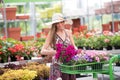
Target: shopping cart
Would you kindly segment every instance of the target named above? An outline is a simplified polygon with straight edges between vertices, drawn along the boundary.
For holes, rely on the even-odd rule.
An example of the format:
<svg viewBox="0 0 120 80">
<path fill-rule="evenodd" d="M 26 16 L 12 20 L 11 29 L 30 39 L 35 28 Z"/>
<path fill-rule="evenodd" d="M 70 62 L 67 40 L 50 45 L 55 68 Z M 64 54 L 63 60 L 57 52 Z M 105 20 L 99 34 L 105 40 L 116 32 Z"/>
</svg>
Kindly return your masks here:
<svg viewBox="0 0 120 80">
<path fill-rule="evenodd" d="M 93 74 L 93 78 L 97 78 L 97 74 L 108 74 L 110 76 L 110 80 L 114 80 L 114 70 L 115 62 L 116 60 L 120 60 L 120 55 L 113 55 L 115 56 L 111 57 L 109 61 L 101 62 L 97 63 L 99 62 L 90 63 L 82 64 L 73 65 L 69 66 L 71 65 L 60 64 L 60 69 L 62 73 L 73 74 L 79 74 L 86 73 L 84 74 L 92 73 Z M 120 67 L 119 68 L 120 70 Z"/>
</svg>

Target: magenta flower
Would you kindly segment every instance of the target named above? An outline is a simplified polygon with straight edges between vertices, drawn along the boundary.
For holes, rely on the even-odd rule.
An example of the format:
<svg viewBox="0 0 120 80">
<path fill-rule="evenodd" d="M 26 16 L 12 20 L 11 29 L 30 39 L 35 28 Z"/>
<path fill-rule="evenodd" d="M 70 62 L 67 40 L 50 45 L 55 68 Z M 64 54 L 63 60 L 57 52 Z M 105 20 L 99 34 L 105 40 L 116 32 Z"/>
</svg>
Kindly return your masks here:
<svg viewBox="0 0 120 80">
<path fill-rule="evenodd" d="M 62 44 L 58 43 L 57 45 L 56 43 L 56 47 L 57 53 L 56 52 L 55 57 L 58 61 L 63 62 L 68 62 L 72 60 L 72 56 L 73 57 L 77 54 L 77 50 L 75 49 L 73 45 L 68 45 L 67 47 Z"/>
</svg>

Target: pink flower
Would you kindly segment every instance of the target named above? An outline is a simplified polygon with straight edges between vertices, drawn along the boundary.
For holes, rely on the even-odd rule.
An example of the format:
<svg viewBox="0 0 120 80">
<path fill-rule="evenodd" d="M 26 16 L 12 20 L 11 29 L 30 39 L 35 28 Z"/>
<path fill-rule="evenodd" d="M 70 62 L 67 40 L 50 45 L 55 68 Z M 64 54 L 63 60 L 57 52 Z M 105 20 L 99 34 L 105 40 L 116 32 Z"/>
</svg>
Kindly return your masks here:
<svg viewBox="0 0 120 80">
<path fill-rule="evenodd" d="M 59 43 L 57 44 L 56 45 L 57 54 L 56 52 L 55 57 L 58 61 L 64 62 L 68 62 L 73 59 L 71 58 L 73 57 L 77 54 L 77 50 L 75 49 L 73 45 L 70 45 L 66 46 L 62 44 Z"/>
<path fill-rule="evenodd" d="M 104 39 L 104 42 L 109 43 L 111 41 L 108 39 Z"/>
<path fill-rule="evenodd" d="M 95 59 L 97 62 L 101 62 L 100 61 L 99 57 L 95 57 Z"/>
</svg>

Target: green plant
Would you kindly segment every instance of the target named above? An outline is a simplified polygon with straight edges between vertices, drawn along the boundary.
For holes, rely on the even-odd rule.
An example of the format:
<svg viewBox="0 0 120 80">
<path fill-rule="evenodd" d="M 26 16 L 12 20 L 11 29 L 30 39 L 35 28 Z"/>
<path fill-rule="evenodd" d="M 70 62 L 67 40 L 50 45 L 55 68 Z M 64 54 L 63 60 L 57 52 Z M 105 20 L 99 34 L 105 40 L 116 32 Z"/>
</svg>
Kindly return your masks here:
<svg viewBox="0 0 120 80">
<path fill-rule="evenodd" d="M 24 70 L 19 69 L 21 70 L 10 70 L 6 72 L 2 75 L 0 76 L 0 80 L 33 80 L 37 75 L 36 71 L 31 71 L 26 69 Z"/>
<path fill-rule="evenodd" d="M 74 36 L 75 44 L 77 47 L 81 46 L 79 47 L 84 47 L 85 45 L 86 38 L 75 38 Z"/>
<path fill-rule="evenodd" d="M 112 44 L 114 46 L 119 46 L 120 48 L 120 35 L 114 35 L 112 39 L 111 45 Z"/>
<path fill-rule="evenodd" d="M 22 68 L 25 69 L 33 70 L 37 72 L 37 76 L 35 80 L 38 78 L 42 78 L 45 79 L 49 77 L 49 74 L 50 68 L 44 64 L 40 64 L 32 63 L 33 64 L 29 64 Z"/>
<path fill-rule="evenodd" d="M 10 56 L 10 52 L 8 50 L 9 47 L 13 46 L 13 43 L 9 42 L 5 39 L 1 38 L 0 41 L 0 57 L 3 63 L 8 61 L 8 57 Z"/>
</svg>

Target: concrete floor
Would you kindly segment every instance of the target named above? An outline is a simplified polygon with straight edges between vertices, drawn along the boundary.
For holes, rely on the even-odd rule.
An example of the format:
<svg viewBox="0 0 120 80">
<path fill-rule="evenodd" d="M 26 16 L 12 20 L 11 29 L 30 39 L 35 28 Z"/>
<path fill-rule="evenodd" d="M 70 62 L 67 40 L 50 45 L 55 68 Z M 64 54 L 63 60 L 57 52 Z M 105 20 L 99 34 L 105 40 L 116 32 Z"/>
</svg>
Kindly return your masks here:
<svg viewBox="0 0 120 80">
<path fill-rule="evenodd" d="M 91 76 L 78 78 L 75 80 L 110 80 L 109 77 L 109 75 L 103 75 L 103 78 L 101 73 L 100 75 L 99 73 L 98 78 L 99 79 L 93 79 L 92 74 Z M 115 80 L 120 80 L 120 72 L 116 72 L 114 78 L 115 76 Z"/>
</svg>

